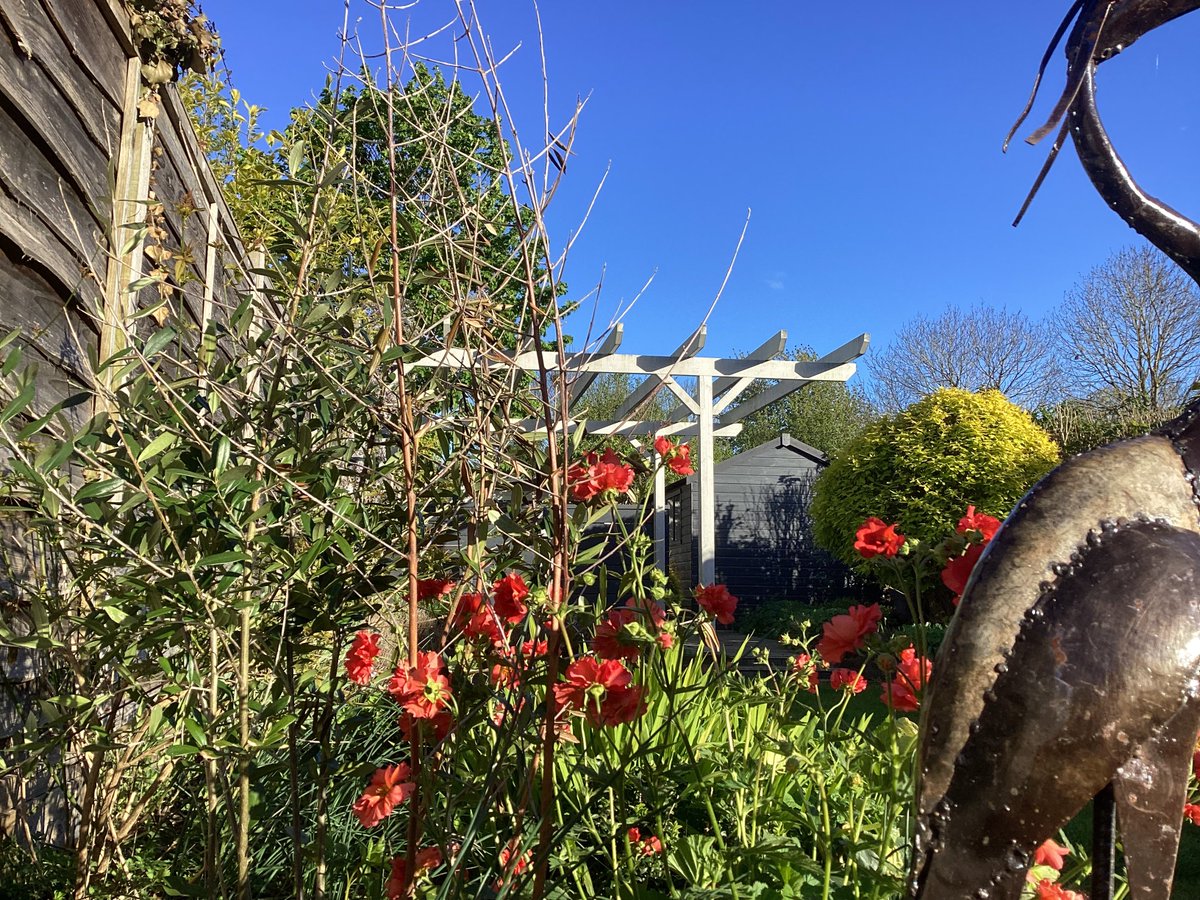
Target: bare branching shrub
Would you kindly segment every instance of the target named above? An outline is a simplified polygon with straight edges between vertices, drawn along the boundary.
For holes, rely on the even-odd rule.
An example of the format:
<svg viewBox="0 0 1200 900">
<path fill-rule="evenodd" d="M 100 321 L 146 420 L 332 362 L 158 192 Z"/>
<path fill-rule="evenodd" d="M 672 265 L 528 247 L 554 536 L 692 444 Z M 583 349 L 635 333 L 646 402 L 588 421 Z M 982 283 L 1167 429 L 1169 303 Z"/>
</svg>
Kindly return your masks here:
<svg viewBox="0 0 1200 900">
<path fill-rule="evenodd" d="M 995 389 L 1023 406 L 1033 407 L 1055 398 L 1060 387 L 1055 348 L 1048 328 L 1020 312 L 979 303 L 967 308 L 951 307 L 937 317 L 919 316 L 903 326 L 889 345 L 867 358 L 876 404 L 885 411 L 897 411 L 940 388 L 951 387 L 975 391 Z"/>
</svg>

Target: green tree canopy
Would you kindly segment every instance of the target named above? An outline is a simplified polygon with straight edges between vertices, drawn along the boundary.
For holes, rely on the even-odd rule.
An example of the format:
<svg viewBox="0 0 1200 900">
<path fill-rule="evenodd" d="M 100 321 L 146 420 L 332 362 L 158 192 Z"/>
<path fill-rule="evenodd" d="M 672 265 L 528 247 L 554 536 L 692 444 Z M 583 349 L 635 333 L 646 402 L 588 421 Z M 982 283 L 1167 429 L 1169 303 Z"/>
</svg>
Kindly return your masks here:
<svg viewBox="0 0 1200 900">
<path fill-rule="evenodd" d="M 406 329 L 428 330 L 450 315 L 450 334 L 476 332 L 511 347 L 525 331 L 529 314 L 528 297 L 528 285 L 547 283 L 539 247 L 528 248 L 532 211 L 514 201 L 506 177 L 511 153 L 494 120 L 477 112 L 458 80 L 447 81 L 440 71 L 416 64 L 407 83 L 379 87 L 365 71 L 358 86 L 327 84 L 313 105 L 295 108 L 285 132 L 263 135 L 256 126 L 261 109 L 244 103 L 218 76 L 191 79 L 184 93 L 216 174 L 222 179 L 243 236 L 264 243 L 277 260 L 291 261 L 295 240 L 314 205 L 319 211 L 319 226 L 330 238 L 318 243 L 310 268 L 359 285 L 362 320 L 376 330 L 390 320 L 387 300 L 393 285 L 391 197 L 396 198 L 398 266 L 403 291 Z"/>
<path fill-rule="evenodd" d="M 1029 487 L 1059 461 L 1058 448 L 1028 414 L 993 389 L 977 393 L 949 388 L 939 390 L 897 414 L 879 418 L 841 449 L 816 484 L 812 508 L 817 542 L 849 564 L 861 562 L 853 547 L 855 531 L 867 517 L 876 516 L 890 523 L 896 522 L 904 535 L 925 541 L 940 539 L 969 506 L 1003 519 Z"/>
</svg>

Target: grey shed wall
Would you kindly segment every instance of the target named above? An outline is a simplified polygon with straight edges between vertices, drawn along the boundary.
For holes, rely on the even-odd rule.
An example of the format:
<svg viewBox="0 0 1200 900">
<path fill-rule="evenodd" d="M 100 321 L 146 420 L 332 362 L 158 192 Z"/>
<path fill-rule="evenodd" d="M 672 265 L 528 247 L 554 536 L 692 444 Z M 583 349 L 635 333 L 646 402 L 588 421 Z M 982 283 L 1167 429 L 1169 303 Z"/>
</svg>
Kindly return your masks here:
<svg viewBox="0 0 1200 900">
<path fill-rule="evenodd" d="M 827 462 L 821 452 L 786 435 L 732 457 L 715 466 L 716 550 L 716 578 L 742 601 L 752 603 L 769 599 L 793 599 L 819 603 L 845 588 L 850 571 L 814 544 L 809 509 L 813 481 Z M 698 478 L 691 476 L 668 488 L 668 563 L 686 587 L 696 583 L 699 492 Z"/>
</svg>

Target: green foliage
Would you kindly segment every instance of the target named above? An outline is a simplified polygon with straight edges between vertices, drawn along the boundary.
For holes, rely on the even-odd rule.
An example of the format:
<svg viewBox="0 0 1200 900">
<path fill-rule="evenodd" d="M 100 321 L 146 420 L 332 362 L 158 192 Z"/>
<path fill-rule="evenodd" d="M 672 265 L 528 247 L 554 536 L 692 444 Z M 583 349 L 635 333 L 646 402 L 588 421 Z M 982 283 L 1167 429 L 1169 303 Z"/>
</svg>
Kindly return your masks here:
<svg viewBox="0 0 1200 900">
<path fill-rule="evenodd" d="M 853 548 L 856 529 L 871 515 L 900 525 L 899 532 L 922 541 L 939 540 L 947 526 L 960 518 L 969 504 L 979 511 L 1003 519 L 1027 489 L 1060 460 L 1056 446 L 1029 416 L 994 390 L 975 394 L 961 389 L 941 389 L 900 413 L 879 419 L 843 448 L 816 482 L 812 507 L 817 542 L 850 565 L 863 562 Z"/>
<path fill-rule="evenodd" d="M 1060 447 L 1065 458 L 1118 440 L 1143 435 L 1174 416 L 1176 410 L 1157 411 L 1142 405 L 1131 403 L 1107 404 L 1093 400 L 1069 399 L 1050 407 L 1042 407 L 1033 412 L 1034 419 Z"/>
<path fill-rule="evenodd" d="M 861 385 L 838 382 L 814 382 L 745 417 L 743 431 L 731 441 L 734 452 L 742 452 L 779 437 L 783 431 L 829 455 L 835 453 L 873 420 L 875 413 Z M 733 410 L 775 384 L 761 381 L 755 383 L 734 401 Z M 788 349 L 787 358 L 799 362 L 814 361 L 818 356 L 810 347 L 799 346 Z"/>
<path fill-rule="evenodd" d="M 795 600 L 771 600 L 756 604 L 744 611 L 739 610 L 737 625 L 739 631 L 759 637 L 775 639 L 785 636 L 804 641 L 814 640 L 820 636 L 822 623 L 835 615 L 842 614 L 853 601 L 845 601 L 819 605 L 811 605 Z"/>
</svg>

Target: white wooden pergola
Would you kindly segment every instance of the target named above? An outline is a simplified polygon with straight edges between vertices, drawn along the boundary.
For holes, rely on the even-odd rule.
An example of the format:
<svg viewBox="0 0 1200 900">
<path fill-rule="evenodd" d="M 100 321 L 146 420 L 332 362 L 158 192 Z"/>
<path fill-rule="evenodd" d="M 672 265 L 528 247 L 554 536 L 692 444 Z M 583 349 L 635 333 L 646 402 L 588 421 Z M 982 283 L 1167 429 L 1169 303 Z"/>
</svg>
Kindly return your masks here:
<svg viewBox="0 0 1200 900">
<path fill-rule="evenodd" d="M 735 437 L 742 429 L 741 419 L 814 382 L 846 382 L 856 371 L 855 361 L 866 352 L 870 336 L 864 333 L 811 363 L 776 359 L 785 349 L 787 334 L 781 330 L 743 358 L 715 358 L 698 356 L 706 341 L 706 326 L 696 329 L 670 356 L 619 354 L 624 329 L 619 323 L 590 351 L 566 354 L 561 367 L 570 380 L 568 410 L 578 403 L 599 374 L 628 374 L 646 376 L 620 406 L 613 421 L 578 421 L 573 418 L 565 424 L 570 431 L 582 424 L 591 435 L 620 435 L 636 440 L 662 435 L 697 438 L 693 458 L 698 469 L 700 501 L 699 516 L 698 581 L 710 585 L 715 578 L 715 523 L 714 437 Z M 538 372 L 539 354 L 529 350 L 509 356 L 455 348 L 448 348 L 412 362 L 411 366 L 455 369 L 505 367 Z M 665 570 L 667 550 L 665 476 L 662 466 L 656 468 L 654 522 L 656 563 Z M 665 420 L 642 420 L 638 413 L 663 389 L 670 391 L 678 401 Z M 755 380 L 776 382 L 737 408 L 730 406 Z M 529 433 L 545 432 L 546 422 L 530 420 L 521 423 Z M 695 395 L 679 384 L 679 378 L 695 378 Z M 556 430 L 562 429 L 562 422 L 549 424 Z"/>
</svg>

